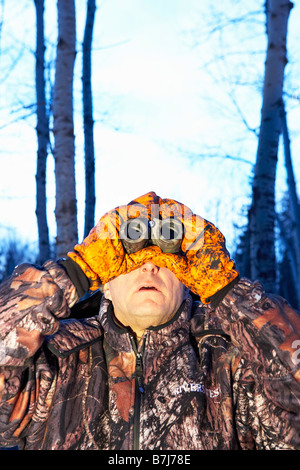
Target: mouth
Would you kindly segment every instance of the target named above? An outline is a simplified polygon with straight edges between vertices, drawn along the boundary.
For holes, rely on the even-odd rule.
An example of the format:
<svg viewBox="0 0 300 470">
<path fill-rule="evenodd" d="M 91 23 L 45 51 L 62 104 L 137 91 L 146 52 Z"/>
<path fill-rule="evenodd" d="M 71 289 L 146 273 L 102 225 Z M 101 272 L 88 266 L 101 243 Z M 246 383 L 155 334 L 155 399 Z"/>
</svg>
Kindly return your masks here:
<svg viewBox="0 0 300 470">
<path fill-rule="evenodd" d="M 160 292 L 160 290 L 154 285 L 143 285 L 138 288 L 138 292 L 144 292 L 142 291 L 148 292 L 152 292 L 150 291 L 156 292 Z"/>
</svg>

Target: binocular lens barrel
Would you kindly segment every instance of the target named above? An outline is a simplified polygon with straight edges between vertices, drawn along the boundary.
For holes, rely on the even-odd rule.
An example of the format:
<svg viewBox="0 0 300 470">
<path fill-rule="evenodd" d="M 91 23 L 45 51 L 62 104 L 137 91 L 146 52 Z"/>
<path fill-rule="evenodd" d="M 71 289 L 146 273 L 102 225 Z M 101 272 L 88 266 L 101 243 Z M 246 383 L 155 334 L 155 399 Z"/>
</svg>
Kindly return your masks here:
<svg viewBox="0 0 300 470">
<path fill-rule="evenodd" d="M 164 253 L 175 253 L 179 252 L 183 236 L 183 225 L 179 220 L 175 219 L 168 219 L 162 220 L 154 219 L 154 225 L 152 229 L 151 234 L 152 243 L 161 248 Z"/>
<path fill-rule="evenodd" d="M 149 231 L 148 220 L 138 219 L 130 219 L 122 224 L 120 231 L 120 238 L 126 251 L 128 254 L 136 252 L 148 245 Z"/>
<path fill-rule="evenodd" d="M 153 219 L 150 230 L 148 219 L 135 219 L 130 219 L 123 223 L 120 229 L 120 238 L 123 244 L 124 248 L 128 254 L 136 252 L 147 246 L 150 243 L 160 247 L 163 252 L 168 253 L 176 253 L 180 251 L 181 242 L 183 237 L 183 225 L 178 219 L 166 219 L 162 220 L 158 219 Z"/>
</svg>

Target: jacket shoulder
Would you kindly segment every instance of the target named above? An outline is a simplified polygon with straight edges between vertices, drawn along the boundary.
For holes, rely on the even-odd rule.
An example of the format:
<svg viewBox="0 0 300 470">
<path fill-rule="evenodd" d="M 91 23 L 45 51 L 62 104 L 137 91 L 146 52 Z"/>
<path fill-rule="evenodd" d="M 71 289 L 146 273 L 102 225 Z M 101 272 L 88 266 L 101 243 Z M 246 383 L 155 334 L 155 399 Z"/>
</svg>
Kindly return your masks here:
<svg viewBox="0 0 300 470">
<path fill-rule="evenodd" d="M 214 309 L 209 305 L 205 305 L 198 301 L 194 301 L 192 308 L 191 329 L 192 335 L 199 339 L 203 337 L 210 336 L 221 336 L 230 341 L 230 337 L 224 331 L 222 327 L 220 319 L 216 315 Z"/>
<path fill-rule="evenodd" d="M 78 319 L 73 319 L 61 320 L 58 332 L 45 338 L 45 343 L 49 350 L 56 356 L 64 358 L 77 351 L 88 347 L 97 342 L 102 341 L 103 333 L 99 322 L 98 317 L 90 317 L 92 318 Z"/>
</svg>

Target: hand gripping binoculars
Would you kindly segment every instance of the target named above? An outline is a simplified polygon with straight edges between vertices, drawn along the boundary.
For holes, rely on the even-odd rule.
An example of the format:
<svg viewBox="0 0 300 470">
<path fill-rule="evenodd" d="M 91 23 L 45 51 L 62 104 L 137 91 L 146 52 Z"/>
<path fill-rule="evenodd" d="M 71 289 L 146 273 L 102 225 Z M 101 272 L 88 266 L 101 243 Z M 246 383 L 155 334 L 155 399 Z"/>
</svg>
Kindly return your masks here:
<svg viewBox="0 0 300 470">
<path fill-rule="evenodd" d="M 121 226 L 119 236 L 122 242 L 124 248 L 127 254 L 134 253 L 150 245 L 156 245 L 165 253 L 179 253 L 183 236 L 183 225 L 181 221 L 171 218 L 161 220 L 159 219 L 154 219 L 150 220 L 141 218 L 134 218 L 126 220 Z"/>
</svg>

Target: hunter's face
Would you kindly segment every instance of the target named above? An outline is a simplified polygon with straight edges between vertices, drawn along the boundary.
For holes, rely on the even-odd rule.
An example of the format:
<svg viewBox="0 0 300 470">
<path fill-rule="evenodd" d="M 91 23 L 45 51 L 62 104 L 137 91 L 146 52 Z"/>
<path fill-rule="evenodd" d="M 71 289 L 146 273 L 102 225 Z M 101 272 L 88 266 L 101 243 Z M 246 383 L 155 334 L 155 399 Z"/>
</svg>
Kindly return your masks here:
<svg viewBox="0 0 300 470">
<path fill-rule="evenodd" d="M 119 276 L 104 286 L 104 296 L 112 301 L 116 318 L 125 326 L 130 326 L 137 334 L 142 332 L 147 328 L 151 326 L 157 326 L 166 322 L 171 319 L 178 309 L 189 291 L 186 288 L 168 268 L 160 268 L 149 261 L 141 267 L 127 274 Z"/>
</svg>

